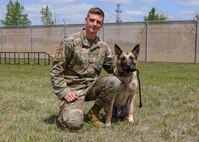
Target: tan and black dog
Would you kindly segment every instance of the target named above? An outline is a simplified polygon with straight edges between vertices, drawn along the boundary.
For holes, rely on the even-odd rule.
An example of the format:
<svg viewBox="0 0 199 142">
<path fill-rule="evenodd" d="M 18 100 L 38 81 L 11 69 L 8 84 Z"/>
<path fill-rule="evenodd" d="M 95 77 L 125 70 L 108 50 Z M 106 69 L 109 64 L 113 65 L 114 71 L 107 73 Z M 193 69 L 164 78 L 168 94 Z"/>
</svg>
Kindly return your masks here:
<svg viewBox="0 0 199 142">
<path fill-rule="evenodd" d="M 140 44 L 138 44 L 129 52 L 124 52 L 116 43 L 115 46 L 115 50 L 117 65 L 117 67 L 115 71 L 115 75 L 118 77 L 121 82 L 120 84 L 120 88 L 118 93 L 113 99 L 111 105 L 110 105 L 105 108 L 105 111 L 107 114 L 105 125 L 106 127 L 111 126 L 111 122 L 112 116 L 117 117 L 125 117 L 130 122 L 134 122 L 134 109 L 135 99 L 137 88 L 139 84 L 138 79 L 136 66 L 137 64 L 137 59 L 139 54 L 140 48 Z"/>
</svg>

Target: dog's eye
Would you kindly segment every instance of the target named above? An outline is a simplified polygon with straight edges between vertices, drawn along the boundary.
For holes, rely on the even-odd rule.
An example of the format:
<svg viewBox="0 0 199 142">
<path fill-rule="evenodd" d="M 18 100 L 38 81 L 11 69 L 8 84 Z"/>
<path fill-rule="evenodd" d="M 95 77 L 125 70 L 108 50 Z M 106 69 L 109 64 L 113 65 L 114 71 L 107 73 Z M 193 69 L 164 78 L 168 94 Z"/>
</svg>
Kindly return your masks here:
<svg viewBox="0 0 199 142">
<path fill-rule="evenodd" d="M 122 57 L 121 60 L 121 62 L 125 62 L 125 57 Z"/>
<path fill-rule="evenodd" d="M 130 60 L 134 61 L 134 57 L 130 56 L 130 58 L 129 56 Z"/>
</svg>

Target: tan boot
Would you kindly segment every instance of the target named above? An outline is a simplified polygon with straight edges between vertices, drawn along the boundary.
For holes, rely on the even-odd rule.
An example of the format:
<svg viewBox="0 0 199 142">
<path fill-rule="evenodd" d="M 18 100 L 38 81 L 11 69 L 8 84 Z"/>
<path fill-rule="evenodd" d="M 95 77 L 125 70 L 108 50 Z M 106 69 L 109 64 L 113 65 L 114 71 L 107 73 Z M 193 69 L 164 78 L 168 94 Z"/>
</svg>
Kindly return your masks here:
<svg viewBox="0 0 199 142">
<path fill-rule="evenodd" d="M 94 104 L 90 111 L 89 111 L 87 115 L 90 122 L 94 125 L 98 127 L 104 127 L 104 123 L 99 120 L 98 115 L 101 109 L 101 107 L 95 104 Z"/>
</svg>

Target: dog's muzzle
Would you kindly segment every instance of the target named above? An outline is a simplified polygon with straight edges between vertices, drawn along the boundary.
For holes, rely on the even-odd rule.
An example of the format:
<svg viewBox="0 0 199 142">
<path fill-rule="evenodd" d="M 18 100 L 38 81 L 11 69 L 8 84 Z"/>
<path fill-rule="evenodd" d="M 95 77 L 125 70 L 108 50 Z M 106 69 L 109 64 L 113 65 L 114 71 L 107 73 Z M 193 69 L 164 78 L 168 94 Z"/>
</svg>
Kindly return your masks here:
<svg viewBox="0 0 199 142">
<path fill-rule="evenodd" d="M 136 69 L 135 65 L 131 63 L 127 63 L 123 65 L 123 68 L 127 73 L 134 72 Z"/>
</svg>

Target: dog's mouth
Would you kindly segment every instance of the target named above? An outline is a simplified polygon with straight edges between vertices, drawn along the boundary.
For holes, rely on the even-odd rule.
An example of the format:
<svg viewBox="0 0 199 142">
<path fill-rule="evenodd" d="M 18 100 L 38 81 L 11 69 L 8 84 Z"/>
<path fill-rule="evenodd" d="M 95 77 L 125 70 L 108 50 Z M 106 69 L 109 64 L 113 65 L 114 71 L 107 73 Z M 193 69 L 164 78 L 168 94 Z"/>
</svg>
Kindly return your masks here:
<svg viewBox="0 0 199 142">
<path fill-rule="evenodd" d="M 136 68 L 134 64 L 127 64 L 123 66 L 124 71 L 128 73 L 128 74 L 132 72 L 136 71 Z"/>
</svg>

